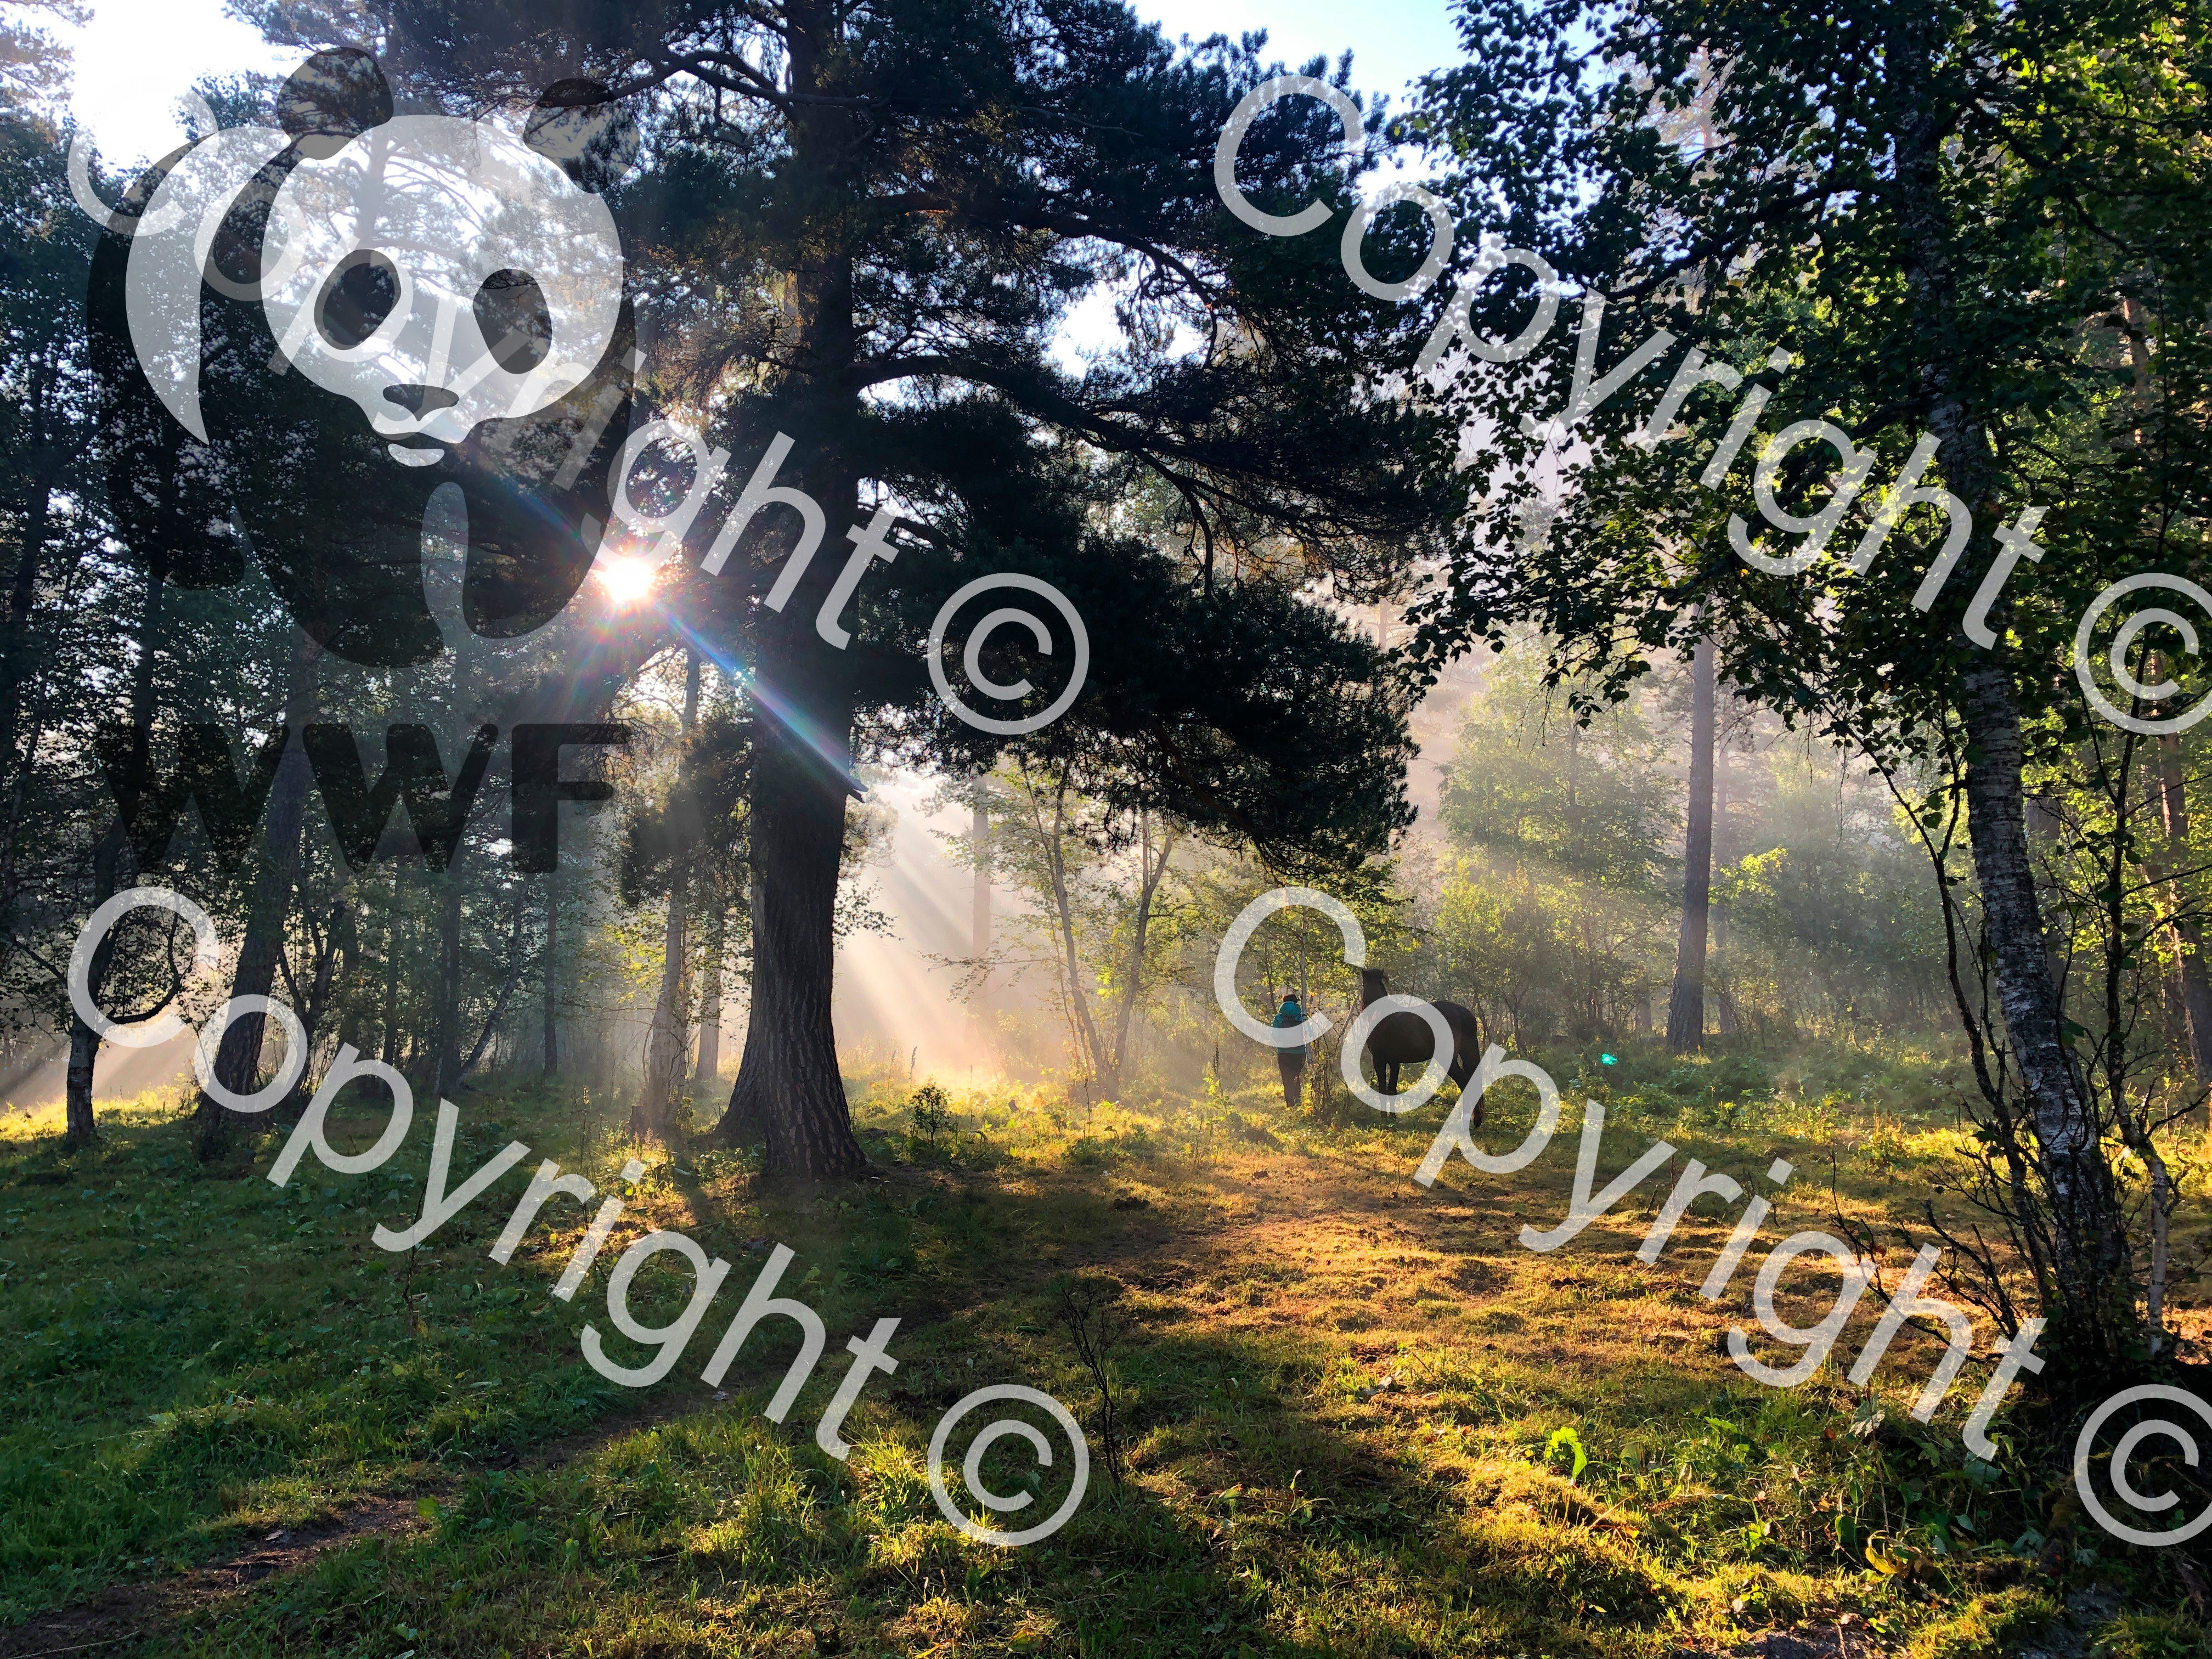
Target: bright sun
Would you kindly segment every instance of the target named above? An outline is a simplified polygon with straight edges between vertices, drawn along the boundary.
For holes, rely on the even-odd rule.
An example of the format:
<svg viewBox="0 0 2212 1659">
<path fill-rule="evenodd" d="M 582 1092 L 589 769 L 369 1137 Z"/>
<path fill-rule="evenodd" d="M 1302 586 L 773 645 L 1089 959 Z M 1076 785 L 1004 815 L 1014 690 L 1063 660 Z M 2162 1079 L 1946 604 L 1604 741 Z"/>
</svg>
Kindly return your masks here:
<svg viewBox="0 0 2212 1659">
<path fill-rule="evenodd" d="M 657 567 L 647 560 L 619 555 L 601 561 L 596 572 L 611 599 L 621 608 L 628 608 L 643 601 L 651 592 Z"/>
</svg>

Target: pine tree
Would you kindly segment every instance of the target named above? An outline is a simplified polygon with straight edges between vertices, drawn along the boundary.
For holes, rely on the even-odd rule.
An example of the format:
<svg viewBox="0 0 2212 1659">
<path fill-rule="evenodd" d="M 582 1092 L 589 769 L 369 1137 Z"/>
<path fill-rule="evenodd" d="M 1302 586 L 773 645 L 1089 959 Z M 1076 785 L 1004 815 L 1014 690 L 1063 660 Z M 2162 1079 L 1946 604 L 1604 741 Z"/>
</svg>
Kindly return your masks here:
<svg viewBox="0 0 2212 1659">
<path fill-rule="evenodd" d="M 1379 391 L 1419 349 L 1410 309 L 1365 299 L 1345 278 L 1333 233 L 1285 241 L 1250 232 L 1224 210 L 1211 177 L 1214 143 L 1238 99 L 1264 76 L 1255 44 L 1178 52 L 1111 0 L 909 0 L 866 8 L 793 1 L 565 14 L 410 4 L 392 14 L 419 84 L 458 104 L 583 72 L 642 110 L 649 165 L 620 195 L 652 395 L 736 457 L 689 540 L 695 562 L 779 433 L 791 441 L 775 482 L 804 490 L 824 514 L 825 544 L 779 610 L 761 602 L 794 554 L 796 514 L 763 512 L 721 569 L 672 580 L 666 599 L 745 687 L 754 720 L 750 815 L 755 968 L 747 1042 L 721 1133 L 765 1143 L 770 1173 L 818 1180 L 859 1170 L 830 1014 L 842 825 L 858 760 L 874 754 L 970 770 L 992 764 L 1006 741 L 955 720 L 933 693 L 921 648 L 939 606 L 973 576 L 1012 571 L 1049 581 L 1090 623 L 1093 660 L 1075 706 L 1024 747 L 1072 758 L 1086 792 L 1241 836 L 1275 860 L 1342 864 L 1382 849 L 1403 822 L 1404 700 L 1376 653 L 1293 592 L 1313 574 L 1359 599 L 1395 585 L 1452 509 L 1451 443 L 1444 422 Z M 1352 204 L 1335 115 L 1309 99 L 1275 104 L 1244 143 L 1243 184 L 1255 202 Z M 848 648 L 825 644 L 815 621 L 845 562 L 843 539 L 890 507 L 889 550 L 842 611 Z M 1143 478 L 1163 482 L 1187 505 L 1191 545 L 1166 554 L 1117 528 L 1114 508 Z M 1079 300 L 1113 293 L 1121 348 L 1078 373 L 1054 361 L 1053 336 Z M 1418 265 L 1429 228 L 1408 208 L 1370 228 L 1368 265 L 1388 280 Z M 1066 655 L 1021 657 L 1007 629 L 981 658 L 1000 684 L 1066 671 Z"/>
</svg>

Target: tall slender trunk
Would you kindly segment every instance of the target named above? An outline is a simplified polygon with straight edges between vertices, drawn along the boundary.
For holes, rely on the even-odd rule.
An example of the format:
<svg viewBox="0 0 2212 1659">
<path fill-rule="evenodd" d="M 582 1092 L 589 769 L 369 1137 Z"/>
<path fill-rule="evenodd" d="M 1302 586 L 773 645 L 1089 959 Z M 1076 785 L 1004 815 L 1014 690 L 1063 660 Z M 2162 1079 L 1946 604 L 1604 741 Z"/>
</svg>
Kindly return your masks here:
<svg viewBox="0 0 2212 1659">
<path fill-rule="evenodd" d="M 16 767 L 23 686 L 30 677 L 31 635 L 30 620 L 51 525 L 51 507 L 57 472 L 55 460 L 41 453 L 26 482 L 21 548 L 9 592 L 4 627 L 0 627 L 0 767 L 11 775 Z M 39 402 L 39 384 L 52 378 L 42 364 L 35 373 L 32 403 Z"/>
<path fill-rule="evenodd" d="M 695 1075 L 699 1081 L 711 1085 L 719 1080 L 720 1067 L 720 1042 L 723 1000 L 723 956 L 726 945 L 727 900 L 718 888 L 714 890 L 702 937 L 703 969 L 700 996 L 699 1033 Z"/>
<path fill-rule="evenodd" d="M 629 1132 L 636 1137 L 666 1140 L 682 1087 L 688 1042 L 690 987 L 688 926 L 693 852 L 700 828 L 690 799 L 692 764 L 689 749 L 697 714 L 702 655 L 695 647 L 687 651 L 684 699 L 680 727 L 678 777 L 670 799 L 667 828 L 675 850 L 671 858 L 661 981 L 648 1036 L 644 1079 L 630 1116 Z"/>
<path fill-rule="evenodd" d="M 2112 1176 L 2091 1118 L 2085 1084 L 2069 1064 L 2025 827 L 2021 723 L 2003 641 L 1991 652 L 1975 653 L 1959 678 L 1959 705 L 1966 741 L 1965 778 L 1970 845 L 2011 1056 L 2016 1065 L 2035 1157 L 2048 1189 L 2049 1215 L 2023 1218 L 2030 1227 L 2046 1220 L 2057 1299 L 2047 1346 L 2062 1359 L 2043 1380 L 2063 1397 L 2109 1358 L 2115 1334 L 2131 1323 L 2124 1224 L 2113 1203 Z M 1906 7 L 1895 14 L 1889 48 L 1912 114 L 1895 134 L 1894 191 L 1901 234 L 1900 258 L 1916 338 L 1926 342 L 1927 432 L 1937 440 L 1952 490 L 1966 504 L 1975 526 L 1963 569 L 1984 568 L 1998 519 L 1996 456 L 1983 415 L 1968 406 L 1960 386 L 1956 231 L 1942 185 L 1942 97 L 1934 87 L 1934 14 Z M 1936 615 L 1945 627 L 1954 602 L 1948 592 Z"/>
<path fill-rule="evenodd" d="M 992 911 L 991 827 L 988 806 L 981 790 L 986 787 L 980 775 L 977 783 L 978 793 L 971 806 L 970 848 L 974 868 L 971 897 L 971 962 L 975 977 L 969 1002 L 971 1023 L 980 1036 L 986 1030 L 990 990 L 989 972 L 987 963 L 991 944 Z"/>
<path fill-rule="evenodd" d="M 1133 922 L 1130 955 L 1116 1018 L 1115 1036 L 1105 1096 L 1118 1100 L 1128 1058 L 1128 1042 L 1133 1012 L 1141 995 L 1150 919 L 1157 891 L 1177 839 L 1171 830 L 1165 834 L 1154 860 L 1148 814 L 1140 814 L 1140 882 Z M 1304 963 L 1300 963 L 1301 990 L 1303 995 Z"/>
<path fill-rule="evenodd" d="M 545 939 L 543 975 L 542 1034 L 542 1073 L 550 1079 L 559 1068 L 559 1053 L 556 994 L 559 931 L 558 872 L 556 854 L 556 866 L 546 874 L 544 901 Z"/>
<path fill-rule="evenodd" d="M 1735 1036 L 1739 1030 L 1739 1013 L 1733 997 L 1728 990 L 1727 955 L 1730 919 L 1726 904 L 1717 901 L 1710 904 L 1711 919 L 1707 975 L 1717 1033 L 1724 1036 Z M 1729 833 L 1729 748 L 1720 693 L 1717 684 L 1713 798 L 1712 865 L 1725 869 L 1733 849 Z"/>
<path fill-rule="evenodd" d="M 400 866 L 395 860 L 392 872 L 391 905 L 386 933 L 385 963 L 386 979 L 381 1014 L 381 1063 L 396 1066 L 400 1054 L 400 1033 L 398 1020 L 398 991 L 401 960 L 404 951 L 404 930 L 401 901 Z"/>
<path fill-rule="evenodd" d="M 317 940 L 308 990 L 297 1011 L 307 1036 L 307 1046 L 312 1052 L 330 1002 L 331 988 L 334 979 L 342 977 L 350 958 L 346 942 L 349 926 L 349 896 L 341 895 L 333 905 L 325 932 Z"/>
<path fill-rule="evenodd" d="M 143 799 L 149 771 L 154 692 L 154 650 L 160 634 L 167 566 L 158 559 L 150 562 L 145 576 L 131 702 L 131 744 L 128 759 L 137 794 Z M 92 1097 L 100 1036 L 73 1012 L 65 1081 L 65 1144 L 76 1147 L 97 1138 Z M 103 832 L 94 848 L 92 908 L 96 908 L 117 892 L 127 833 L 119 814 Z M 88 967 L 86 988 L 96 1004 L 114 954 L 112 929 L 97 947 Z"/>
<path fill-rule="evenodd" d="M 1671 1051 L 1682 1054 L 1702 1048 L 1705 969 L 1711 868 L 1717 664 L 1714 643 L 1707 639 L 1699 641 L 1692 657 L 1692 705 L 1683 902 L 1676 967 L 1669 1004 L 1666 1038 Z"/>
<path fill-rule="evenodd" d="M 2166 903 L 2174 917 L 2171 930 L 2177 958 L 2175 981 L 2191 1061 L 2200 1086 L 2212 1085 L 2212 973 L 2204 958 L 2203 916 L 2189 906 L 2174 872 L 2187 867 L 2189 826 L 2185 777 L 2179 738 L 2166 738 L 2154 741 L 2147 775 L 2155 796 L 2156 808 L 2150 830 L 2164 842 L 2156 867 L 2166 890 Z"/>
<path fill-rule="evenodd" d="M 64 1145 L 73 1147 L 88 1145 L 98 1137 L 93 1103 L 94 1075 L 100 1039 L 92 1029 L 73 1012 L 70 1025 L 70 1042 L 65 1075 Z M 109 825 L 94 845 L 93 863 L 94 908 L 113 896 L 118 890 L 121 856 L 126 837 L 119 822 Z M 87 983 L 95 1003 L 113 957 L 112 929 L 95 950 L 89 965 Z"/>
<path fill-rule="evenodd" d="M 301 733 L 317 717 L 317 669 L 322 649 L 311 636 L 294 627 L 283 715 L 286 744 L 272 787 L 246 926 L 229 993 L 233 998 L 270 994 L 298 873 L 311 772 Z M 254 1012 L 233 1021 L 221 1040 L 213 1067 L 216 1082 L 235 1094 L 252 1093 L 259 1069 L 266 1016 Z M 202 1091 L 195 1107 L 193 1132 L 196 1152 L 203 1162 L 216 1158 L 225 1152 L 232 1127 L 246 1120 Z"/>
<path fill-rule="evenodd" d="M 2045 955 L 2045 932 L 2028 854 L 2021 786 L 2022 741 L 2009 674 L 2002 665 L 1970 667 L 1961 679 L 1970 757 L 1966 772 L 1969 836 L 2008 1038 L 2033 1126 L 2038 1155 L 2049 1190 L 2053 1265 L 2061 1293 L 2084 1336 L 2109 1335 L 2124 1292 L 2125 1240 L 2082 1080 L 2075 1074 L 2063 1041 L 2057 1006 Z"/>
<path fill-rule="evenodd" d="M 458 843 L 444 872 L 437 872 L 438 902 L 436 1003 L 434 1021 L 434 1048 L 430 1057 L 434 1093 L 441 1097 L 457 1089 L 460 1074 L 463 890 L 460 868 L 461 848 Z"/>
<path fill-rule="evenodd" d="M 350 884 L 343 913 L 343 952 L 332 975 L 340 988 L 358 981 L 360 969 L 366 958 L 365 939 L 361 928 L 361 915 L 355 904 Z M 363 1007 L 362 997 L 340 991 L 344 999 L 337 1036 L 337 1046 L 362 1048 Z M 361 896 L 364 905 L 368 902 L 364 888 Z"/>
<path fill-rule="evenodd" d="M 1105 1068 L 1106 1055 L 1083 984 L 1084 969 L 1073 925 L 1073 907 L 1065 856 L 1066 780 L 1064 774 L 1055 789 L 1054 817 L 1049 830 L 1044 824 L 1033 792 L 1030 793 L 1032 820 L 1045 860 L 1060 942 L 1060 958 L 1065 998 L 1080 1056 L 1096 1087 Z"/>
</svg>

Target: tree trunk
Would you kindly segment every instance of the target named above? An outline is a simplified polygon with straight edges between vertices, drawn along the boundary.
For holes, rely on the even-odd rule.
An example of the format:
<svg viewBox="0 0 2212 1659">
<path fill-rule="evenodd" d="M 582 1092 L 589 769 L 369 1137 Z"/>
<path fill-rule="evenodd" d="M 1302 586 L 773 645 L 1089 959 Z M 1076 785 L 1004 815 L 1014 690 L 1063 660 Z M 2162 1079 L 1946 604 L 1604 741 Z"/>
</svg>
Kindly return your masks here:
<svg viewBox="0 0 2212 1659">
<path fill-rule="evenodd" d="M 1707 972 L 1717 1033 L 1724 1037 L 1738 1035 L 1741 1019 L 1734 999 L 1728 990 L 1728 945 L 1730 918 L 1725 904 L 1715 901 L 1710 907 L 1711 922 Z M 1729 747 L 1725 732 L 1719 690 L 1717 684 L 1713 797 L 1712 865 L 1724 869 L 1734 849 L 1729 832 Z"/>
<path fill-rule="evenodd" d="M 764 1178 L 813 1182 L 846 1179 L 868 1168 L 852 1127 L 837 1058 L 833 1018 L 836 905 L 842 852 L 853 714 L 851 692 L 831 678 L 839 666 L 820 662 L 827 650 L 813 637 L 812 617 L 836 564 L 819 557 L 786 611 L 799 623 L 779 629 L 769 611 L 752 683 L 776 687 L 776 702 L 757 697 L 756 740 L 749 798 L 752 973 L 745 1042 L 727 1108 L 714 1133 L 726 1143 L 764 1146 Z M 840 496 L 823 501 L 832 526 L 838 522 Z M 842 501 L 848 516 L 854 495 L 849 481 Z"/>
<path fill-rule="evenodd" d="M 2212 976 L 2203 956 L 2203 918 L 2189 905 L 2172 872 L 2189 866 L 2189 828 L 2185 777 L 2179 739 L 2166 737 L 2154 741 L 2149 774 L 2158 800 L 2151 830 L 2163 838 L 2163 875 L 2169 884 L 2167 902 L 2175 917 L 2172 930 L 2177 957 L 2176 987 L 2191 1061 L 2200 1085 L 2212 1085 Z"/>
<path fill-rule="evenodd" d="M 699 1033 L 695 1075 L 698 1081 L 711 1085 L 719 1081 L 720 1068 L 720 1030 L 722 1016 L 722 958 L 726 945 L 727 902 L 718 889 L 713 894 L 702 941 L 703 970 L 700 1000 Z"/>
<path fill-rule="evenodd" d="M 354 902 L 355 890 L 359 885 L 362 907 L 368 902 L 365 886 L 349 883 L 343 915 L 343 951 L 332 975 L 341 988 L 357 984 L 366 959 L 365 941 L 360 925 L 362 912 Z M 343 1000 L 337 1035 L 337 1047 L 362 1048 L 362 998 L 343 988 L 337 993 Z"/>
<path fill-rule="evenodd" d="M 556 984 L 558 930 L 558 862 L 547 874 L 545 888 L 545 937 L 543 978 L 542 1032 L 542 1074 L 550 1079 L 558 1070 L 558 1035 L 556 1009 Z"/>
<path fill-rule="evenodd" d="M 3 633 L 0 631 L 0 767 L 11 777 L 15 768 L 23 685 L 29 678 L 30 619 L 50 526 L 55 468 L 42 456 L 27 483 L 20 553 L 10 591 Z"/>
<path fill-rule="evenodd" d="M 332 979 L 342 975 L 346 963 L 344 939 L 349 905 L 348 897 L 343 895 L 335 902 L 325 933 L 317 940 L 308 992 L 297 1011 L 307 1036 L 307 1046 L 312 1053 L 320 1028 L 321 1020 L 328 1007 Z"/>
<path fill-rule="evenodd" d="M 2002 1011 L 2051 1213 L 2023 1217 L 2033 1232 L 2046 1223 L 2057 1303 L 2045 1346 L 2056 1360 L 2040 1386 L 2060 1400 L 2088 1388 L 2132 1319 L 2125 1234 L 2083 1085 L 2070 1068 L 2025 828 L 2021 732 L 2002 641 L 1993 653 L 1977 653 L 1960 678 L 1960 708 L 1968 741 L 1965 775 L 1970 843 Z M 1912 113 L 1896 133 L 1895 190 L 1913 337 L 1926 343 L 1927 432 L 1937 440 L 1953 491 L 1966 503 L 1977 527 L 1966 550 L 1969 569 L 1987 552 L 1998 510 L 1996 457 L 1983 416 L 1967 406 L 1959 388 L 1960 331 L 1956 325 L 1959 234 L 1942 183 L 1941 143 L 1949 124 L 1933 70 L 1933 14 L 1905 9 L 1896 14 L 1893 60 Z M 1949 627 L 1949 595 L 1933 619 Z M 2009 1120 L 2009 1106 L 1995 1102 L 2000 1118 Z"/>
<path fill-rule="evenodd" d="M 98 1138 L 93 1103 L 94 1073 L 100 1040 L 94 1031 L 73 1012 L 70 1024 L 70 1044 L 66 1070 L 64 1145 L 71 1148 L 86 1146 Z M 94 847 L 93 906 L 96 908 L 118 891 L 121 856 L 126 836 L 118 819 L 105 831 Z M 112 929 L 94 950 L 88 969 L 87 985 L 95 1004 L 114 953 Z"/>
<path fill-rule="evenodd" d="M 2051 1244 L 2058 1288 L 2081 1337 L 2100 1343 L 2127 1322 L 2127 1311 L 2116 1304 L 2124 1291 L 2125 1238 L 2081 1079 L 2074 1076 L 2063 1041 L 2057 1000 L 2047 967 L 2045 935 L 2028 850 L 2021 784 L 2022 741 L 2009 677 L 2004 666 L 1993 663 L 1969 668 L 1961 678 L 1963 710 L 1969 742 L 1966 781 L 1970 842 L 2009 1046 L 2017 1066 L 2051 1204 Z"/>
<path fill-rule="evenodd" d="M 398 1018 L 398 991 L 401 962 L 404 947 L 404 918 L 401 905 L 401 880 L 399 866 L 395 860 L 392 874 L 391 905 L 386 936 L 386 981 L 381 1013 L 381 1062 L 396 1067 L 400 1054 L 400 1034 Z"/>
<path fill-rule="evenodd" d="M 685 692 L 680 729 L 678 775 L 669 801 L 667 827 L 677 851 L 672 855 L 665 927 L 663 973 L 648 1036 L 644 1079 L 629 1120 L 629 1132 L 635 1137 L 666 1141 L 684 1080 L 690 997 L 688 931 L 692 853 L 700 830 L 696 814 L 688 806 L 691 763 L 689 749 L 699 702 L 701 655 L 695 647 L 687 652 Z"/>
<path fill-rule="evenodd" d="M 977 781 L 978 793 L 971 807 L 970 845 L 974 867 L 971 902 L 971 961 L 975 977 L 969 998 L 970 1019 L 979 1037 L 986 1032 L 990 990 L 988 962 L 991 942 L 992 905 L 991 832 L 988 806 L 981 791 L 987 787 L 980 775 Z"/>
<path fill-rule="evenodd" d="M 1704 990 L 1711 868 L 1717 665 L 1714 644 L 1708 639 L 1698 641 L 1692 656 L 1692 706 L 1683 903 L 1676 967 L 1668 1009 L 1667 1039 L 1671 1052 L 1686 1053 L 1702 1048 L 1705 994 Z"/>
<path fill-rule="evenodd" d="M 1134 1010 L 1141 994 L 1150 917 L 1158 888 L 1176 841 L 1172 831 L 1164 836 L 1156 862 L 1153 857 L 1148 814 L 1140 817 L 1140 884 L 1133 928 L 1133 935 L 1129 962 L 1118 1011 L 1109 1075 L 1103 1091 L 1107 1097 L 1118 1100 L 1128 1058 L 1128 1038 Z"/>
<path fill-rule="evenodd" d="M 867 1164 L 853 1132 L 837 1060 L 831 1006 L 834 967 L 834 916 L 843 830 L 845 791 L 787 744 L 780 744 L 758 751 L 750 811 L 751 849 L 758 877 L 753 887 L 753 975 L 745 1044 L 730 1101 L 718 1133 L 728 1141 L 765 1144 L 764 1173 L 771 1179 L 830 1180 L 858 1174 Z"/>
<path fill-rule="evenodd" d="M 431 1061 L 433 1093 L 441 1099 L 457 1088 L 461 1067 L 460 1030 L 462 903 L 461 848 L 457 844 L 447 868 L 438 874 L 438 972 Z"/>
<path fill-rule="evenodd" d="M 270 994 L 298 871 L 311 774 L 301 734 L 317 714 L 317 667 L 322 650 L 312 636 L 295 626 L 283 714 L 286 744 L 274 782 L 243 937 L 229 994 L 234 998 Z M 216 1082 L 237 1095 L 252 1092 L 258 1073 L 266 1016 L 254 1012 L 233 1021 L 220 1041 L 213 1068 Z M 234 1124 L 246 1120 L 202 1091 L 196 1103 L 193 1130 L 196 1153 L 204 1163 L 223 1154 Z"/>
<path fill-rule="evenodd" d="M 160 635 L 167 566 L 158 558 L 151 561 L 145 577 L 131 696 L 131 741 L 128 761 L 138 799 L 144 799 L 150 763 L 155 645 Z M 96 1060 L 100 1039 L 74 1012 L 70 1021 L 70 1048 L 65 1078 L 65 1145 L 78 1147 L 97 1138 L 92 1097 Z M 122 855 L 128 835 L 118 812 L 94 848 L 92 908 L 95 909 L 118 890 Z M 112 928 L 94 951 L 86 979 L 88 996 L 97 1005 L 114 949 Z"/>
<path fill-rule="evenodd" d="M 851 1176 L 867 1168 L 852 1127 L 837 1059 L 832 1014 L 836 898 L 856 703 L 854 653 L 828 648 L 815 632 L 814 618 L 841 570 L 841 529 L 858 517 L 858 466 L 839 453 L 834 434 L 848 428 L 859 402 L 846 379 L 857 350 L 852 261 L 833 220 L 817 221 L 789 289 L 795 317 L 776 387 L 790 398 L 796 429 L 819 434 L 799 479 L 827 517 L 825 540 L 783 611 L 756 610 L 754 683 L 773 695 L 754 697 L 757 735 L 750 800 L 751 859 L 758 883 L 753 938 L 755 968 L 745 1048 L 720 1134 L 766 1145 L 765 1176 L 821 1181 Z M 836 91 L 823 52 L 842 27 L 839 12 L 821 0 L 795 0 L 785 9 L 788 22 L 787 87 L 796 99 L 789 123 L 792 199 L 804 204 L 850 200 L 859 187 L 850 174 L 860 149 L 854 107 Z M 775 538 L 795 538 L 796 526 L 786 524 Z"/>
<path fill-rule="evenodd" d="M 1060 964 L 1067 1015 L 1080 1061 L 1085 1066 L 1093 1089 L 1102 1080 L 1107 1057 L 1083 986 L 1084 967 L 1073 926 L 1073 909 L 1066 863 L 1066 798 L 1068 786 L 1064 772 L 1056 787 L 1054 817 L 1048 829 L 1043 823 L 1033 790 L 1028 791 L 1033 828 L 1042 850 L 1048 878 L 1060 940 Z"/>
</svg>

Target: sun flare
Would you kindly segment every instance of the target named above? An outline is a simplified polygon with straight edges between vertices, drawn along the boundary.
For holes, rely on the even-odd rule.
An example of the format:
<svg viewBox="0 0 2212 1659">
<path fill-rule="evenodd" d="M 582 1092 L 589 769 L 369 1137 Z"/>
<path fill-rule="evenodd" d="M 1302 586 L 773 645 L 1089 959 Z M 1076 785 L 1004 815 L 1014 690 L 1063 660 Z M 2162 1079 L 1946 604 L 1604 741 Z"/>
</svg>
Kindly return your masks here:
<svg viewBox="0 0 2212 1659">
<path fill-rule="evenodd" d="M 644 601 L 651 592 L 656 569 L 654 563 L 635 556 L 617 556 L 600 561 L 596 574 L 617 607 L 628 609 Z"/>
</svg>

